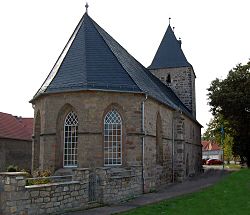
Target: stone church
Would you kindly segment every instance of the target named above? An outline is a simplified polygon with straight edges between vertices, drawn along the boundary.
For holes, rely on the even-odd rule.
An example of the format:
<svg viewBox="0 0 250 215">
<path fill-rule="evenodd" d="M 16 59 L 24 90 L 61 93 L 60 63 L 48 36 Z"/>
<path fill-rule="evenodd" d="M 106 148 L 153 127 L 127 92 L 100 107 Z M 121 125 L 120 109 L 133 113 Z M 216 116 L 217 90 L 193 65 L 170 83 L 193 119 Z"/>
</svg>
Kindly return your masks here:
<svg viewBox="0 0 250 215">
<path fill-rule="evenodd" d="M 51 170 L 55 172 L 79 168 L 92 170 L 98 173 L 101 181 L 107 171 L 113 177 L 126 178 L 126 182 L 133 177 L 139 187 L 136 193 L 149 192 L 163 185 L 182 180 L 191 175 L 198 174 L 201 170 L 202 147 L 201 142 L 201 126 L 196 119 L 195 80 L 195 74 L 192 66 L 187 60 L 181 48 L 181 41 L 177 39 L 170 24 L 168 27 L 151 65 L 147 69 L 134 58 L 113 38 L 90 17 L 86 11 L 78 24 L 54 66 L 46 79 L 31 101 L 34 108 L 34 135 L 32 149 L 32 169 Z"/>
</svg>

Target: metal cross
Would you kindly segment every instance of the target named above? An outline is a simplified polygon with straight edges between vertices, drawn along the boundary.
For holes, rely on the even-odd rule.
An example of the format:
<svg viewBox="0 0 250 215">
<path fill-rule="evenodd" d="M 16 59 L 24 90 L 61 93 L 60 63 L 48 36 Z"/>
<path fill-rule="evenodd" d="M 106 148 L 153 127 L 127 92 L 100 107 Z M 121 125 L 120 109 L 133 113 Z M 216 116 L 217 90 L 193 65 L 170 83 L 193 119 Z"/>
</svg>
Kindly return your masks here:
<svg viewBox="0 0 250 215">
<path fill-rule="evenodd" d="M 87 2 L 86 2 L 85 6 L 86 10 L 87 15 L 88 13 L 88 8 L 89 6 Z"/>
</svg>

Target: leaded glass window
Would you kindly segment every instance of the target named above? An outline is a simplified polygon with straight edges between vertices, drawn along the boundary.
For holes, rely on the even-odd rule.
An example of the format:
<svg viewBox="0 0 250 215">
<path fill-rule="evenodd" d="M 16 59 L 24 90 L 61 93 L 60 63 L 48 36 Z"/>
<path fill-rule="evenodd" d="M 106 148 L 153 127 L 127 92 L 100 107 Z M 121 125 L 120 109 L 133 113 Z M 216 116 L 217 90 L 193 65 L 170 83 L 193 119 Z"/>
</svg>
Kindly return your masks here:
<svg viewBox="0 0 250 215">
<path fill-rule="evenodd" d="M 117 111 L 113 110 L 109 112 L 105 115 L 104 122 L 104 164 L 105 166 L 112 165 L 121 165 L 122 163 L 122 121 L 121 117 Z"/>
<path fill-rule="evenodd" d="M 77 151 L 78 131 L 78 118 L 76 114 L 72 111 L 70 112 L 69 112 L 65 119 L 64 126 L 64 167 L 76 167 L 77 165 Z"/>
</svg>

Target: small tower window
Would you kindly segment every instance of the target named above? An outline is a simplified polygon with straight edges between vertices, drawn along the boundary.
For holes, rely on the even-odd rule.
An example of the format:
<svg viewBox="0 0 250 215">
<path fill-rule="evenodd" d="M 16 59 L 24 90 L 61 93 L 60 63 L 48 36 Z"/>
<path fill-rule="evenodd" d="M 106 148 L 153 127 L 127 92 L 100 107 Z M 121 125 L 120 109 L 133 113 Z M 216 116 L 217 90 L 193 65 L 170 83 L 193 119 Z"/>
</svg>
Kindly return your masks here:
<svg viewBox="0 0 250 215">
<path fill-rule="evenodd" d="M 171 82 L 171 77 L 169 73 L 166 80 L 166 83 L 170 84 Z"/>
</svg>

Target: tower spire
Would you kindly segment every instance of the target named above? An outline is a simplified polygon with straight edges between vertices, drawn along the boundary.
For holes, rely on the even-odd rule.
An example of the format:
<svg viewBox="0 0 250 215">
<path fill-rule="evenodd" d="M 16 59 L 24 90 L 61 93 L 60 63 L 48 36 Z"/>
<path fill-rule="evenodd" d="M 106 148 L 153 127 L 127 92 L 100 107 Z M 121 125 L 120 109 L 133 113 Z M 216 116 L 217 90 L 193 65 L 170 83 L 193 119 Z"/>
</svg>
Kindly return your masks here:
<svg viewBox="0 0 250 215">
<path fill-rule="evenodd" d="M 171 17 L 169 17 L 169 26 L 171 23 Z"/>
<path fill-rule="evenodd" d="M 85 6 L 86 10 L 87 15 L 88 13 L 88 8 L 89 6 L 87 2 L 86 2 Z"/>
</svg>

